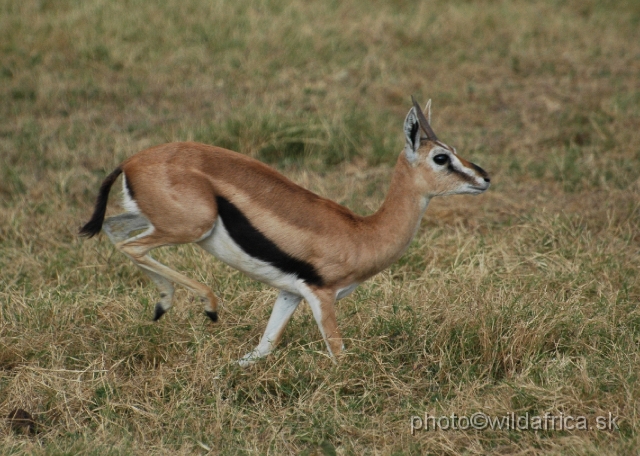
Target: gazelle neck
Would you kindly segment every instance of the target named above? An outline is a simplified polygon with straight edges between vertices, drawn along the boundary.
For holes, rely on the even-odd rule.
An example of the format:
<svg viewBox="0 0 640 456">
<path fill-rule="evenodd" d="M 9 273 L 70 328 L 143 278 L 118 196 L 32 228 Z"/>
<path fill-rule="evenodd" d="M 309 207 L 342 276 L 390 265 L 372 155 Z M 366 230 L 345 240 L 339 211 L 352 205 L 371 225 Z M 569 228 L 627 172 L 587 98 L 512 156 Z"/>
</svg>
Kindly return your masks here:
<svg viewBox="0 0 640 456">
<path fill-rule="evenodd" d="M 413 169 L 403 154 L 401 154 L 396 164 L 389 189 L 386 197 L 382 205 L 376 213 L 364 219 L 366 233 L 365 240 L 365 246 L 371 270 L 368 271 L 368 275 L 376 274 L 397 260 L 406 250 L 416 233 L 429 201 L 427 197 L 421 194 L 416 187 L 415 176 Z"/>
</svg>

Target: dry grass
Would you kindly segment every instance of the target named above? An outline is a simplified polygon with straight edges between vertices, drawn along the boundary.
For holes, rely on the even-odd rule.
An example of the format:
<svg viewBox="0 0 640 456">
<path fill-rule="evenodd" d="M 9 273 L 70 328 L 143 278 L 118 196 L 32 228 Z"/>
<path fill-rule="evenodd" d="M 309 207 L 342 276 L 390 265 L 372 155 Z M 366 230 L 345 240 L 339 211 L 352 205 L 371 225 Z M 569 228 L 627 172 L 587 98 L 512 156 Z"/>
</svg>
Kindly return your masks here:
<svg viewBox="0 0 640 456">
<path fill-rule="evenodd" d="M 640 250 L 640 5 L 635 1 L 554 1 L 312 2 L 275 0 L 267 2 L 47 0 L 29 2 L 0 0 L 0 429 L 1 454 L 192 454 L 336 452 L 340 454 L 632 454 L 640 445 L 639 426 Z M 121 160 L 146 146 L 171 140 L 193 139 L 227 146 L 270 162 L 300 183 L 361 213 L 374 211 L 383 198 L 395 157 L 402 146 L 401 126 L 412 94 L 434 100 L 434 128 L 441 138 L 492 173 L 493 186 L 484 196 L 434 200 L 408 254 L 389 270 L 366 283 L 338 306 L 339 318 L 348 352 L 336 367 L 328 359 L 309 310 L 298 310 L 277 353 L 247 371 L 232 363 L 258 342 L 276 292 L 252 281 L 191 247 L 166 248 L 158 258 L 215 287 L 225 302 L 220 324 L 211 325 L 188 293 L 179 290 L 174 308 L 158 325 L 150 322 L 157 293 L 142 275 L 104 239 L 80 241 L 74 233 L 89 215 L 99 181 Z M 409 435 L 411 415 L 470 414 L 479 411 L 492 415 L 515 413 L 620 416 L 618 431 L 432 431 Z M 5 417 L 18 408 L 31 413 L 37 425 L 36 435 L 14 433 Z"/>
</svg>

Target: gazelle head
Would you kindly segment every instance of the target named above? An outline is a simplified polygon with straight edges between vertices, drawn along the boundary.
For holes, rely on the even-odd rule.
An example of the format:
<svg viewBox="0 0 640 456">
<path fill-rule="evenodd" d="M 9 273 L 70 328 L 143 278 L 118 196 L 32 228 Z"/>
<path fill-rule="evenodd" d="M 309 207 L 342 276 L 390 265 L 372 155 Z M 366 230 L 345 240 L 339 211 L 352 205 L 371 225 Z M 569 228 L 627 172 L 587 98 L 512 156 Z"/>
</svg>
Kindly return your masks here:
<svg viewBox="0 0 640 456">
<path fill-rule="evenodd" d="M 427 117 L 412 96 L 413 105 L 405 120 L 404 127 L 406 142 L 404 153 L 407 160 L 416 173 L 416 182 L 424 196 L 430 197 L 457 194 L 478 194 L 487 190 L 490 184 L 490 179 L 487 173 L 480 167 L 459 157 L 455 149 L 438 140 L 430 125 L 431 111 L 431 100 L 426 104 Z"/>
</svg>

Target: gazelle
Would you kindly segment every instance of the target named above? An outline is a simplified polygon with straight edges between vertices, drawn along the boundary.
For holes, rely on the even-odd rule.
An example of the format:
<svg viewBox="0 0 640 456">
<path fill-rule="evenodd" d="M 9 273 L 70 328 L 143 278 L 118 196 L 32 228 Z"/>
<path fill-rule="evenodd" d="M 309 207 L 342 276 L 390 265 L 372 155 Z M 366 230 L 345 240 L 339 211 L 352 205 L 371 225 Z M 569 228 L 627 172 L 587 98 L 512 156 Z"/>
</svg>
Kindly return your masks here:
<svg viewBox="0 0 640 456">
<path fill-rule="evenodd" d="M 91 220 L 81 228 L 80 235 L 92 237 L 103 229 L 112 242 L 154 281 L 160 292 L 160 301 L 156 304 L 154 320 L 158 320 L 171 306 L 176 283 L 197 293 L 210 319 L 217 322 L 218 299 L 209 287 L 169 268 L 148 256 L 151 250 L 164 245 L 195 243 L 225 263 L 280 290 L 263 336 L 257 347 L 240 360 L 240 365 L 247 365 L 269 354 L 280 339 L 285 326 L 303 298 L 308 302 L 331 356 L 339 355 L 344 347 L 336 319 L 335 302 L 351 293 L 359 284 L 386 268 L 401 256 L 413 239 L 431 197 L 446 195 L 483 193 L 489 186 L 490 179 L 484 170 L 458 156 L 455 149 L 438 140 L 419 105 L 414 100 L 404 122 L 405 146 L 397 161 L 386 200 L 375 214 L 363 217 L 332 201 L 321 197 L 297 185 L 270 167 L 250 157 L 221 148 L 190 142 L 169 143 L 144 150 L 124 161 L 102 182 Z M 104 220 L 110 188 L 122 173 L 125 213 Z M 430 116 L 430 99 L 425 108 Z"/>
</svg>

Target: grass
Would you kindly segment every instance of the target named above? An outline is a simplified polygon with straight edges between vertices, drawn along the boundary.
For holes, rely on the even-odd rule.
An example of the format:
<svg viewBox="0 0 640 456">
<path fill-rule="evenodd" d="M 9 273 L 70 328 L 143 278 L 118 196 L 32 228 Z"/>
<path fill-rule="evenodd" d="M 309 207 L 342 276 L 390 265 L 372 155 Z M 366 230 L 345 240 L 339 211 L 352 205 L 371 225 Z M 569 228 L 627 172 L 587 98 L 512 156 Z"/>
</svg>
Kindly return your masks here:
<svg viewBox="0 0 640 456">
<path fill-rule="evenodd" d="M 640 7 L 636 1 L 556 1 L 310 2 L 277 0 L 237 2 L 41 1 L 0 1 L 0 454 L 633 454 L 638 448 L 640 300 L 640 180 Z M 288 326 L 278 351 L 245 371 L 233 363 L 258 342 L 276 294 L 187 245 L 157 251 L 157 258 L 214 287 L 225 303 L 218 325 L 210 324 L 190 294 L 178 289 L 174 309 L 158 324 L 152 323 L 155 288 L 104 239 L 79 240 L 76 229 L 88 218 L 100 180 L 124 158 L 148 146 L 172 140 L 195 140 L 226 146 L 269 162 L 300 184 L 364 214 L 373 212 L 384 198 L 395 159 L 403 144 L 401 127 L 413 93 L 422 101 L 433 98 L 433 126 L 439 137 L 492 174 L 492 188 L 482 196 L 433 200 L 410 251 L 388 270 L 364 284 L 337 306 L 347 352 L 337 365 L 331 364 L 310 311 L 302 305 Z M 557 431 L 470 430 L 410 432 L 410 417 L 436 415 L 564 414 L 594 418 L 611 413 L 619 417 L 617 431 Z M 18 407 L 32 414 L 39 430 L 34 436 L 14 433 L 5 418 Z M 120 211 L 113 196 L 110 214 Z"/>
</svg>

